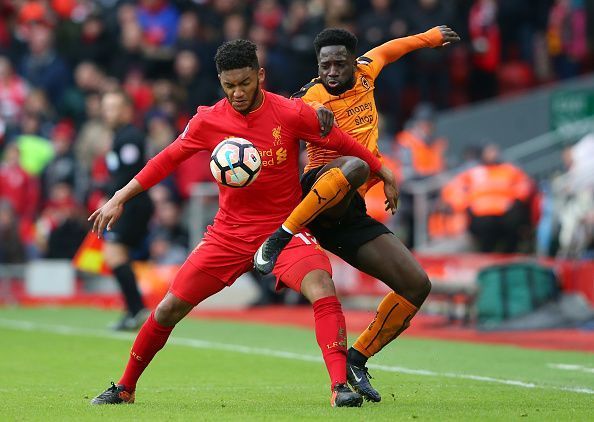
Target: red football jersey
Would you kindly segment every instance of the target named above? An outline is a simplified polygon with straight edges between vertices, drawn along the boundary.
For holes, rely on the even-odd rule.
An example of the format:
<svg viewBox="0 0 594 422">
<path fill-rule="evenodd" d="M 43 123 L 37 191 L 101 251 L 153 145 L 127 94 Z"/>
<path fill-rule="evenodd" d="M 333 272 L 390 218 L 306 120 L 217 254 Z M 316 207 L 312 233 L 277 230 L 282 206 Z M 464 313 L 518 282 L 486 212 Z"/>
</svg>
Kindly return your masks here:
<svg viewBox="0 0 594 422">
<path fill-rule="evenodd" d="M 378 171 L 382 163 L 367 150 L 339 129 L 334 128 L 328 137 L 321 139 L 318 119 L 315 111 L 300 99 L 290 99 L 264 91 L 264 101 L 260 107 L 246 115 L 238 113 L 225 98 L 210 107 L 199 107 L 181 135 L 169 146 L 149 162 L 136 178 L 145 189 L 155 184 L 173 170 L 177 164 L 199 151 L 204 150 L 211 152 L 223 139 L 239 136 L 252 142 L 261 155 L 262 168 L 256 180 L 247 187 L 235 188 L 219 185 L 219 210 L 215 218 L 214 225 L 210 230 L 221 240 L 228 240 L 232 245 L 233 239 L 259 243 L 282 224 L 301 199 L 302 191 L 299 179 L 299 143 L 301 139 L 338 151 L 345 155 L 355 155 L 367 161 L 372 171 Z"/>
</svg>

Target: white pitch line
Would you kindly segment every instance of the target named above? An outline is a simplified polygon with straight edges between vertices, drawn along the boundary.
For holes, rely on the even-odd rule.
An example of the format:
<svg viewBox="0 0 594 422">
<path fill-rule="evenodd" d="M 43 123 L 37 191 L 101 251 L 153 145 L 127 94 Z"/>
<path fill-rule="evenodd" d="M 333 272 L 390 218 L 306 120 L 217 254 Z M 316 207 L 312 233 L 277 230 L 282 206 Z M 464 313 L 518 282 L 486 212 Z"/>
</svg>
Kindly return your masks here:
<svg viewBox="0 0 594 422">
<path fill-rule="evenodd" d="M 570 371 L 575 371 L 587 373 L 594 374 L 594 368 L 576 364 L 568 364 L 560 363 L 562 364 L 549 363 L 547 366 L 551 368 L 556 369 Z"/>
<path fill-rule="evenodd" d="M 414 375 L 460 379 L 507 385 L 524 388 L 533 388 L 564 391 L 583 394 L 594 394 L 594 389 L 586 387 L 566 387 L 543 385 L 515 380 L 503 379 L 477 375 L 446 372 L 439 372 L 421 369 L 412 369 L 403 367 L 372 364 L 366 365 L 371 369 L 382 371 Z M 321 357 L 285 351 L 241 345 L 214 342 L 210 341 L 172 336 L 167 343 L 195 348 L 224 351 L 245 354 L 263 356 L 310 362 L 323 362 Z M 86 336 L 130 341 L 135 339 L 135 334 L 107 332 L 103 330 L 80 328 L 70 326 L 45 324 L 27 321 L 4 319 L 0 319 L 0 327 L 24 331 L 38 331 L 70 336 Z"/>
</svg>

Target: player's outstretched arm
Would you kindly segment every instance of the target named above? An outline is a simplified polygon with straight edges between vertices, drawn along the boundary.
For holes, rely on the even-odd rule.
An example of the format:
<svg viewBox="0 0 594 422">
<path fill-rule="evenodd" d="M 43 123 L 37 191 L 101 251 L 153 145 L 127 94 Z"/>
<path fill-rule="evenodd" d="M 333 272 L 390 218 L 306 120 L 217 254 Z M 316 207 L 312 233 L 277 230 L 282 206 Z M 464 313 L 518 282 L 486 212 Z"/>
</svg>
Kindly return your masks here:
<svg viewBox="0 0 594 422">
<path fill-rule="evenodd" d="M 376 47 L 362 55 L 376 62 L 376 66 L 380 68 L 387 64 L 391 63 L 408 53 L 421 48 L 434 48 L 443 47 L 460 40 L 458 34 L 446 25 L 442 25 L 429 29 L 428 31 L 415 35 L 394 39 Z"/>
<path fill-rule="evenodd" d="M 142 192 L 144 189 L 140 183 L 134 178 L 125 186 L 116 192 L 112 198 L 108 200 L 105 204 L 96 210 L 88 219 L 88 220 L 93 222 L 92 232 L 97 233 L 98 238 L 101 238 L 105 229 L 109 231 L 115 222 L 119 219 L 123 212 L 125 203 L 135 196 Z"/>
</svg>

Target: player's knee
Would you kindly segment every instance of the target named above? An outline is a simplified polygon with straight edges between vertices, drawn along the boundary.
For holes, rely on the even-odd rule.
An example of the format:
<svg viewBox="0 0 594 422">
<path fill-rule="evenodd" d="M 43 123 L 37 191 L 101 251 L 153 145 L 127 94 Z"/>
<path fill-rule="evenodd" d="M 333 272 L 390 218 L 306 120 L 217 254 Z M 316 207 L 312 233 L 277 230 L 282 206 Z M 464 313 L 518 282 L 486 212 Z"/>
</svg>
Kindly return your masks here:
<svg viewBox="0 0 594 422">
<path fill-rule="evenodd" d="M 322 298 L 336 295 L 334 283 L 332 279 L 328 273 L 324 271 L 313 271 L 307 275 L 302 282 L 301 293 L 312 303 Z"/>
<path fill-rule="evenodd" d="M 429 294 L 431 289 L 431 283 L 428 276 L 424 271 L 420 270 L 410 275 L 410 281 L 406 285 L 406 290 L 405 294 L 412 302 L 418 306 L 423 303 Z"/>
<path fill-rule="evenodd" d="M 394 266 L 394 271 L 392 271 L 387 280 L 382 280 L 395 291 L 406 298 L 417 306 L 420 306 L 425 300 L 429 294 L 432 286 L 428 276 L 422 269 L 408 272 L 405 275 Z"/>
<path fill-rule="evenodd" d="M 432 286 L 431 282 L 429 278 L 425 272 L 423 272 L 422 276 L 419 278 L 418 283 L 418 288 L 419 296 L 423 297 L 423 300 L 428 296 L 431 290 Z"/>
<path fill-rule="evenodd" d="M 168 293 L 165 298 L 160 302 L 155 311 L 155 319 L 161 325 L 170 327 L 176 325 L 191 309 L 191 305 L 187 304 L 174 296 Z"/>
<path fill-rule="evenodd" d="M 368 164 L 364 161 L 359 158 L 355 157 L 351 157 L 341 166 L 341 170 L 351 186 L 356 189 L 363 185 L 369 177 L 370 173 L 370 169 Z"/>
</svg>

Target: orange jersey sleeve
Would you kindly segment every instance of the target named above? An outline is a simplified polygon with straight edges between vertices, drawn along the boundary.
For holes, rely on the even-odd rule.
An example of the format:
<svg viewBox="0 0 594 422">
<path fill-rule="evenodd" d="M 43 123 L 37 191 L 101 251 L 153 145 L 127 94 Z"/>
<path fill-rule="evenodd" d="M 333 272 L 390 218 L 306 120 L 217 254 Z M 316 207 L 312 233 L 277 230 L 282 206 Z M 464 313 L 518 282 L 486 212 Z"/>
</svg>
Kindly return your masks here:
<svg viewBox="0 0 594 422">
<path fill-rule="evenodd" d="M 358 59 L 358 63 L 363 64 L 367 64 L 369 68 L 369 73 L 375 80 L 384 66 L 397 60 L 404 55 L 415 50 L 428 47 L 430 48 L 442 46 L 443 37 L 438 27 L 434 27 L 426 32 L 401 38 L 394 39 L 376 47 L 366 53 Z"/>
</svg>

